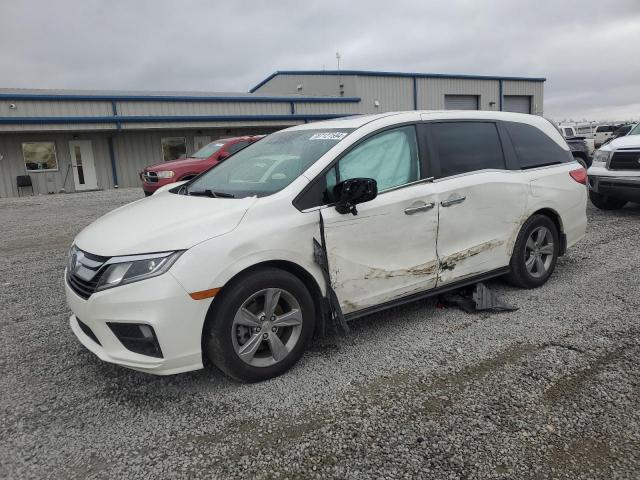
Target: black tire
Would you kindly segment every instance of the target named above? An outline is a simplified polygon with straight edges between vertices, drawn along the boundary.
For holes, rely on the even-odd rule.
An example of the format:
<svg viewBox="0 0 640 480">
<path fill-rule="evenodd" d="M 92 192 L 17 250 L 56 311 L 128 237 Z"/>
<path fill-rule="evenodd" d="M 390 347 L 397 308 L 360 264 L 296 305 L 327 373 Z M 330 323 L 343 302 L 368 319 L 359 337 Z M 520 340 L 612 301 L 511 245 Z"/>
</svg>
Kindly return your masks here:
<svg viewBox="0 0 640 480">
<path fill-rule="evenodd" d="M 315 311 L 313 299 L 305 285 L 295 276 L 285 271 L 275 268 L 261 268 L 245 273 L 224 288 L 220 295 L 216 297 L 207 316 L 203 334 L 203 345 L 206 356 L 223 373 L 236 380 L 250 383 L 262 381 L 281 375 L 288 370 L 300 359 L 313 335 L 315 327 Z M 255 294 L 266 289 L 280 289 L 290 294 L 299 305 L 302 316 L 301 328 L 297 342 L 284 358 L 269 366 L 253 366 L 242 359 L 237 352 L 233 335 L 237 335 L 237 325 L 234 326 L 234 317 L 244 303 Z"/>
<path fill-rule="evenodd" d="M 153 193 L 154 192 L 150 192 L 143 190 L 145 195 L 145 197 L 151 196 Z"/>
<path fill-rule="evenodd" d="M 593 205 L 602 210 L 617 210 L 623 208 L 628 202 L 624 200 L 609 196 L 606 196 L 590 190 L 589 193 L 589 197 Z"/>
<path fill-rule="evenodd" d="M 558 229 L 555 224 L 551 219 L 543 215 L 537 214 L 530 217 L 521 228 L 516 241 L 510 263 L 510 272 L 506 277 L 507 281 L 513 285 L 522 288 L 530 289 L 539 287 L 545 283 L 554 271 L 559 253 L 560 242 Z M 538 276 L 536 276 L 527 269 L 527 261 L 528 255 L 527 246 L 527 242 L 534 233 L 542 227 L 546 227 L 552 237 L 553 246 L 550 261 L 546 271 Z"/>
<path fill-rule="evenodd" d="M 578 162 L 583 168 L 588 169 L 590 166 L 590 162 L 582 155 L 573 155 L 574 160 Z"/>
</svg>

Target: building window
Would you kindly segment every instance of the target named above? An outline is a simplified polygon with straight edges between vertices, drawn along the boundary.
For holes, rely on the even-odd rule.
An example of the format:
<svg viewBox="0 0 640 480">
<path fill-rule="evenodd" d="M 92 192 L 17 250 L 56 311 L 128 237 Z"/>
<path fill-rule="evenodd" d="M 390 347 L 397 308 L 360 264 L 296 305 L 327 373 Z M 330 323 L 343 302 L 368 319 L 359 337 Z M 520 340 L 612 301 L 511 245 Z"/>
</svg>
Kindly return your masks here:
<svg viewBox="0 0 640 480">
<path fill-rule="evenodd" d="M 168 161 L 178 159 L 186 156 L 186 139 L 183 137 L 165 137 L 161 139 L 163 158 L 164 161 Z"/>
<path fill-rule="evenodd" d="M 23 156 L 27 172 L 50 171 L 58 171 L 58 166 L 54 142 L 26 142 L 22 144 Z"/>
</svg>

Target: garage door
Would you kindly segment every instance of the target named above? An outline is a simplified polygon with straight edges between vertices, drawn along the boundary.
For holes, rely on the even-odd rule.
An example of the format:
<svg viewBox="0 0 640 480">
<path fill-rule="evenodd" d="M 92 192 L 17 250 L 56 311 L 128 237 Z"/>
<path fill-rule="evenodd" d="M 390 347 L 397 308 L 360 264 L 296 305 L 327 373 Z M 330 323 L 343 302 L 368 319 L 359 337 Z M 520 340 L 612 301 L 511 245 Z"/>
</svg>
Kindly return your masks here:
<svg viewBox="0 0 640 480">
<path fill-rule="evenodd" d="M 505 95 L 504 98 L 503 111 L 531 114 L 531 96 L 511 95 Z"/>
<path fill-rule="evenodd" d="M 445 109 L 450 110 L 478 110 L 478 96 L 472 95 L 445 95 Z"/>
</svg>

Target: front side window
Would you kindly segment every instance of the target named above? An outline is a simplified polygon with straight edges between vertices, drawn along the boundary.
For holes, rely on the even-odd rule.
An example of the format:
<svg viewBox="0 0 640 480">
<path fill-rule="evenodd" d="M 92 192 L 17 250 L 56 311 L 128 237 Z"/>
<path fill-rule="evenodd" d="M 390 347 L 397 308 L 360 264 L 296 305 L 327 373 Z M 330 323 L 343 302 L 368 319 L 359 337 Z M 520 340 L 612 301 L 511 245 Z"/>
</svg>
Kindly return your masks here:
<svg viewBox="0 0 640 480">
<path fill-rule="evenodd" d="M 195 179 L 187 188 L 187 192 L 198 192 L 211 191 L 215 196 L 216 192 L 239 198 L 250 196 L 266 196 L 280 191 L 291 183 L 328 151 L 351 133 L 353 129 L 322 129 L 288 130 L 274 133 L 257 142 L 250 144 L 231 157 Z"/>
<path fill-rule="evenodd" d="M 161 141 L 163 156 L 163 161 L 168 161 L 177 159 L 182 158 L 186 156 L 186 139 L 183 137 L 163 137 Z"/>
<path fill-rule="evenodd" d="M 407 126 L 380 133 L 360 144 L 339 160 L 333 172 L 329 172 L 327 176 L 327 188 L 330 193 L 335 183 L 354 178 L 372 178 L 376 180 L 378 192 L 419 180 L 420 176 L 419 160 L 415 130 L 415 126 Z"/>
<path fill-rule="evenodd" d="M 569 151 L 565 150 L 547 135 L 539 129 L 531 125 L 522 123 L 508 122 L 504 123 L 513 144 L 520 167 L 524 169 L 556 164 L 574 160 Z"/>
<path fill-rule="evenodd" d="M 206 145 L 197 151 L 192 155 L 192 158 L 201 159 L 206 159 L 213 155 L 223 147 L 225 143 L 218 140 L 210 143 Z"/>
<path fill-rule="evenodd" d="M 429 125 L 431 139 L 439 160 L 440 173 L 437 177 L 441 178 L 486 169 L 505 169 L 505 162 L 502 148 L 496 125 L 490 122 L 442 122 Z"/>
<path fill-rule="evenodd" d="M 23 157 L 25 165 L 27 171 L 35 171 L 58 170 L 58 166 L 54 142 L 26 142 L 22 144 Z"/>
</svg>

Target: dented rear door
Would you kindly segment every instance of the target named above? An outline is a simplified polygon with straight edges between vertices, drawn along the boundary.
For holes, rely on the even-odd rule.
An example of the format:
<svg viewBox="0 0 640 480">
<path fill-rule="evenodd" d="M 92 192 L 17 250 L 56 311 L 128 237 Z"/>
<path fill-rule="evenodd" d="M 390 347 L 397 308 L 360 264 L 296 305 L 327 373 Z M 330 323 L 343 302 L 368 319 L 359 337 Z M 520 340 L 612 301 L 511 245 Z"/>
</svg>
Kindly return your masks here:
<svg viewBox="0 0 640 480">
<path fill-rule="evenodd" d="M 437 284 L 442 285 L 491 271 L 508 265 L 517 234 L 524 219 L 526 204 L 527 181 L 520 172 L 502 171 L 485 171 L 434 182 L 440 204 L 438 247 L 439 268 Z"/>
<path fill-rule="evenodd" d="M 499 127 L 494 121 L 478 119 L 429 122 L 424 130 L 432 159 L 435 179 L 433 186 L 439 206 L 439 226 L 437 242 L 437 255 L 439 260 L 438 285 L 444 285 L 488 272 L 508 265 L 515 238 L 522 223 L 527 201 L 528 180 L 521 171 L 507 170 L 503 144 Z"/>
</svg>

